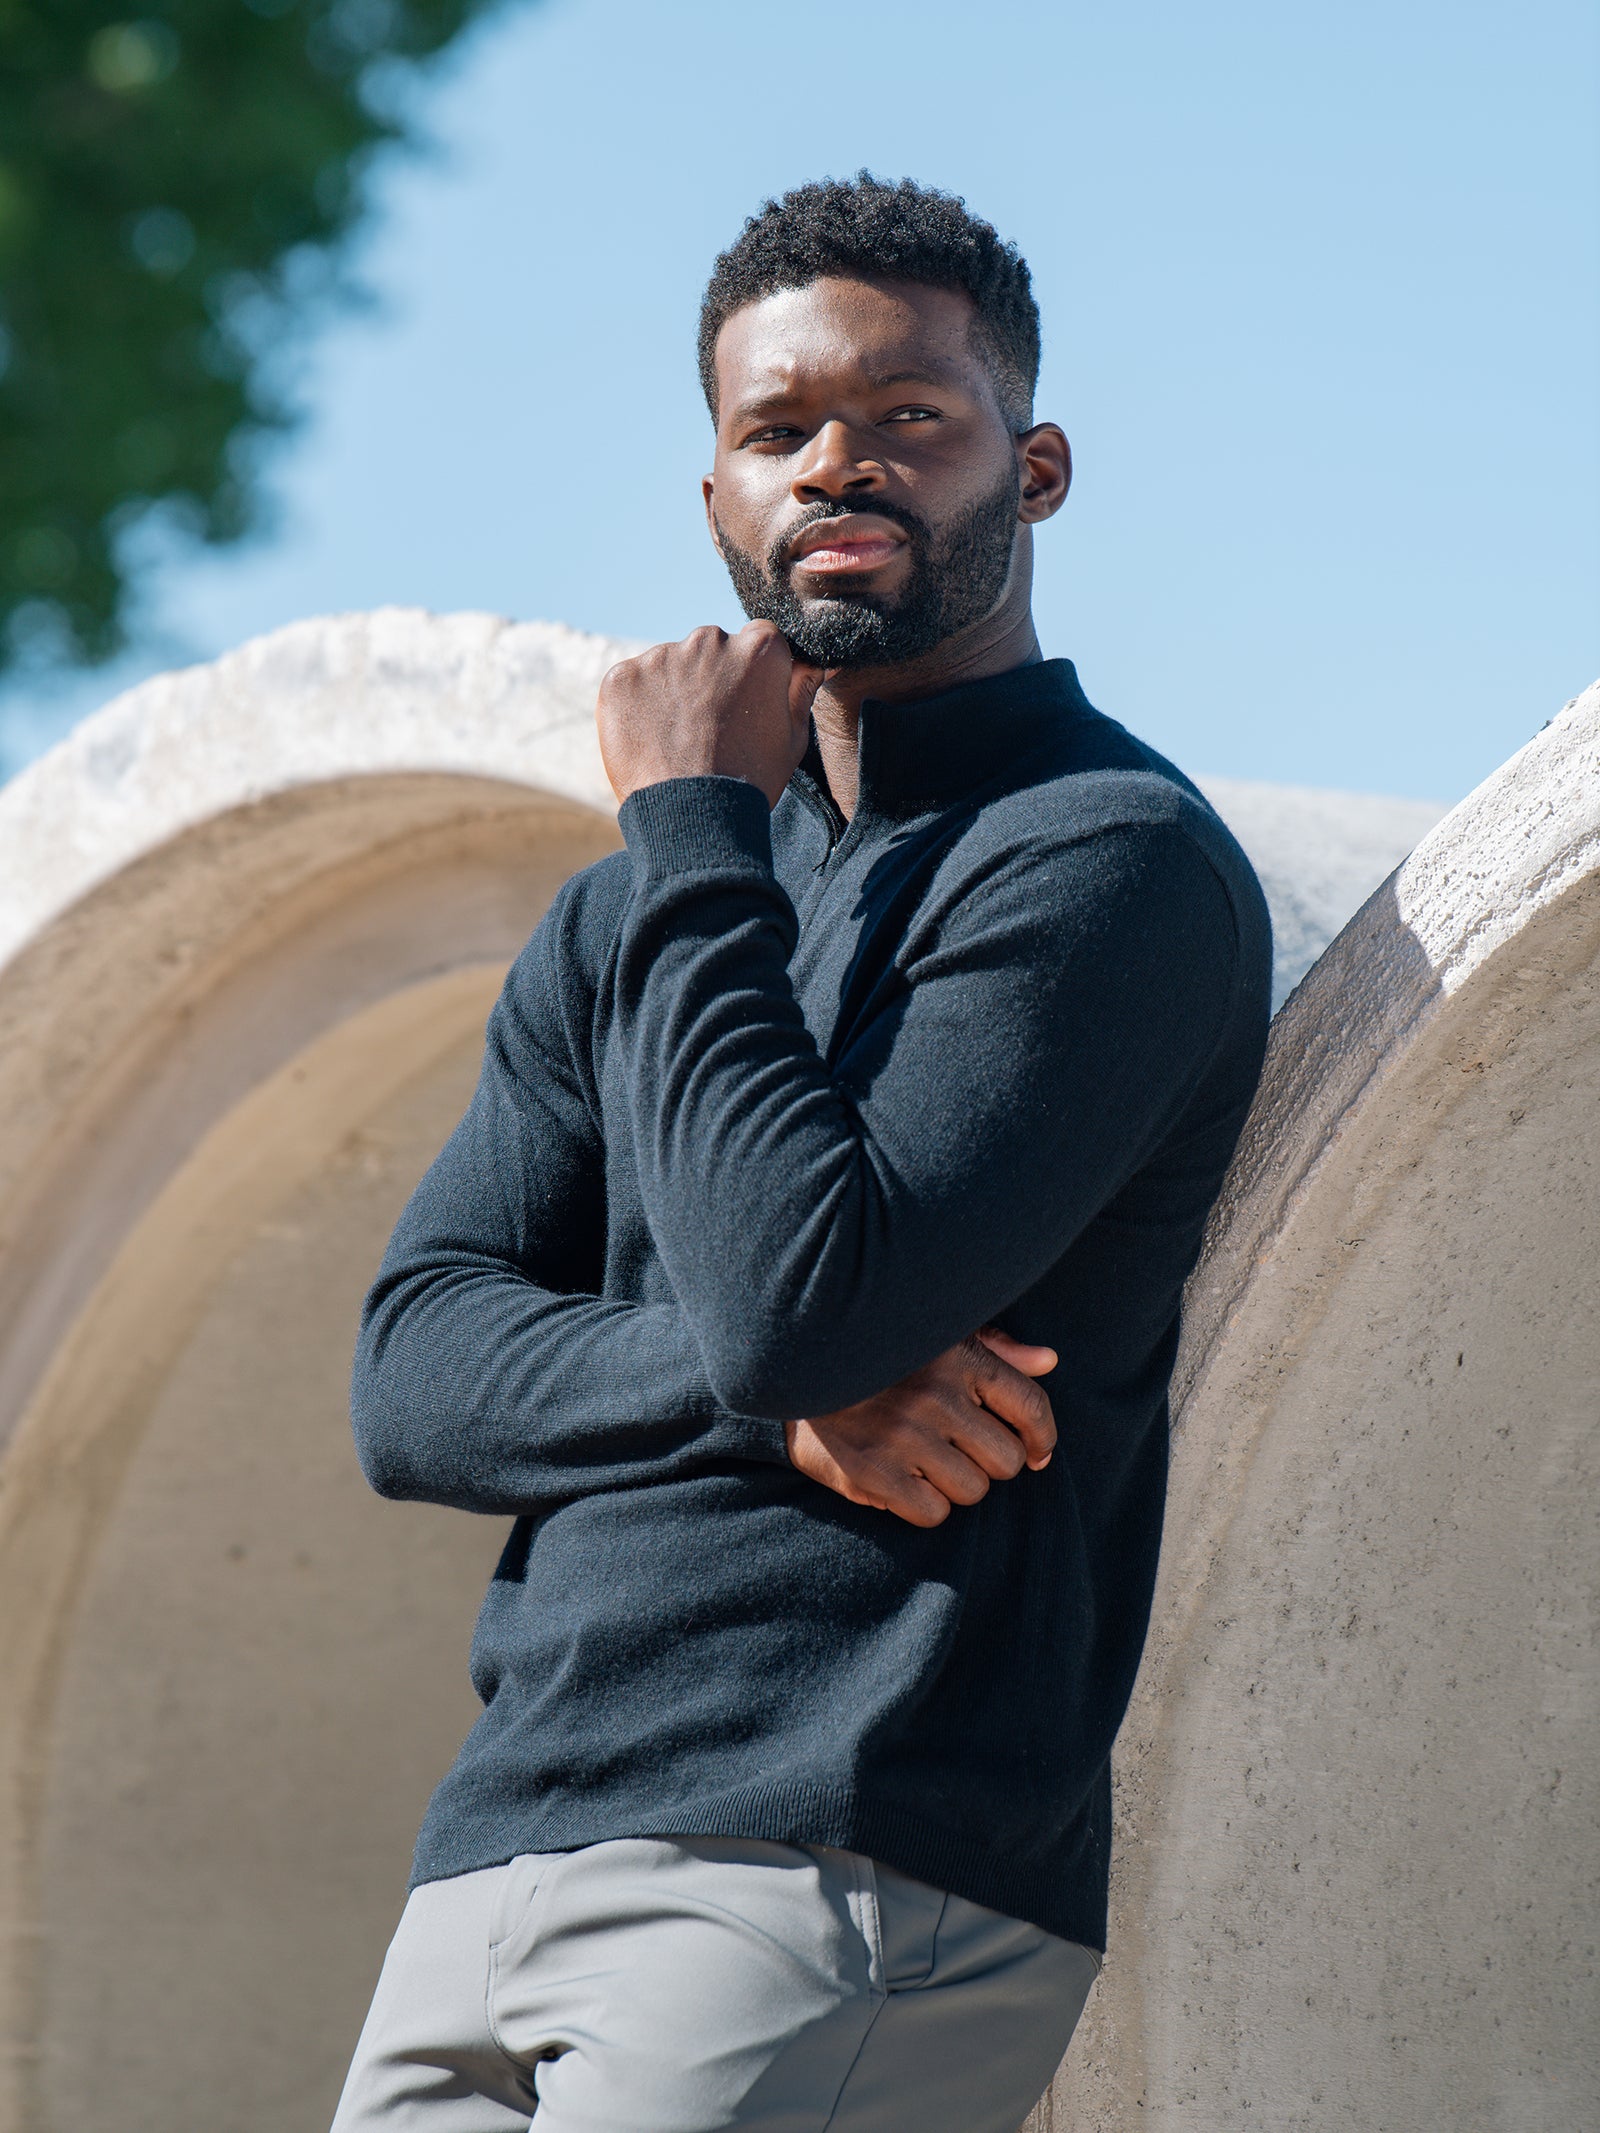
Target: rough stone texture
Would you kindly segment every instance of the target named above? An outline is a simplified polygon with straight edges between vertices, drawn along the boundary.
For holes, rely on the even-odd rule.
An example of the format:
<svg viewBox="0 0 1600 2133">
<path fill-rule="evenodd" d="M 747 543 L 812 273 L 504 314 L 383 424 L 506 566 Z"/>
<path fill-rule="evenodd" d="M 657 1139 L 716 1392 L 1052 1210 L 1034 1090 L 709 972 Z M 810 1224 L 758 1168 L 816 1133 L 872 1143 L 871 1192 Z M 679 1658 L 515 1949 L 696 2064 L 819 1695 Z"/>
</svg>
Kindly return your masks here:
<svg viewBox="0 0 1600 2133">
<path fill-rule="evenodd" d="M 154 681 L 111 707 L 0 793 L 0 2130 L 66 2133 L 112 2112 L 133 2133 L 321 2133 L 397 1911 L 415 1825 L 472 1714 L 464 1648 L 501 1536 L 495 1523 L 371 1500 L 350 1452 L 345 1390 L 356 1305 L 406 1193 L 465 1105 L 499 975 L 561 880 L 617 842 L 592 737 L 593 690 L 618 647 L 556 628 L 386 614 L 294 628 L 207 668 Z"/>
<path fill-rule="evenodd" d="M 1600 2122 L 1597 1588 L 1596 1505 L 1600 1468 L 1600 1146 L 1600 687 L 1596 687 L 1448 817 L 1346 929 L 1277 1021 L 1261 1096 L 1189 1296 L 1166 1552 L 1147 1660 L 1120 1745 L 1113 1955 L 1040 2127 L 1230 2133 L 1241 2125 L 1402 2133 L 1433 2125 L 1562 2132 Z"/>
<path fill-rule="evenodd" d="M 497 1525 L 369 1500 L 350 1454 L 343 1395 L 356 1300 L 400 1203 L 465 1101 L 497 978 L 559 882 L 617 838 L 590 725 L 595 682 L 622 647 L 555 628 L 393 612 L 301 626 L 131 693 L 0 792 L 0 2133 L 66 2133 L 113 2111 L 126 2133 L 319 2133 L 397 1909 L 414 1824 L 471 1711 L 463 1651 Z M 1266 1088 L 1191 1299 L 1172 1531 L 1153 1646 L 1122 1755 L 1117 1943 L 1081 2050 L 1035 2123 L 1082 2127 L 1571 2127 L 1595 2122 L 1588 1834 L 1596 1729 L 1583 1529 L 1593 1501 L 1593 1349 L 1596 699 L 1591 695 L 1447 821 L 1348 929 L 1280 1018 Z M 1292 955 L 1388 867 L 1415 824 L 1402 805 L 1213 785 L 1266 875 Z"/>
</svg>

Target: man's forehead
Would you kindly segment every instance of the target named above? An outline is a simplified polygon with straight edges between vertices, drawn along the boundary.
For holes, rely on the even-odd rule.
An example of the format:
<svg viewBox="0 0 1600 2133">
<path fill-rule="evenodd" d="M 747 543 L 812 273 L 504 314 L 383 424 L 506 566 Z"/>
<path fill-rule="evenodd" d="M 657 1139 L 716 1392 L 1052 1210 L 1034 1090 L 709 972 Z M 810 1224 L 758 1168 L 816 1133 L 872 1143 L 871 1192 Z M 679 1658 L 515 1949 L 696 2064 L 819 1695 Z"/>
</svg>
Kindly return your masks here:
<svg viewBox="0 0 1600 2133">
<path fill-rule="evenodd" d="M 910 284 L 831 278 L 773 294 L 734 311 L 722 326 L 715 352 L 724 401 L 758 401 L 836 378 L 876 386 L 919 380 L 970 384 L 978 361 L 972 346 L 973 303 L 962 292 Z"/>
</svg>

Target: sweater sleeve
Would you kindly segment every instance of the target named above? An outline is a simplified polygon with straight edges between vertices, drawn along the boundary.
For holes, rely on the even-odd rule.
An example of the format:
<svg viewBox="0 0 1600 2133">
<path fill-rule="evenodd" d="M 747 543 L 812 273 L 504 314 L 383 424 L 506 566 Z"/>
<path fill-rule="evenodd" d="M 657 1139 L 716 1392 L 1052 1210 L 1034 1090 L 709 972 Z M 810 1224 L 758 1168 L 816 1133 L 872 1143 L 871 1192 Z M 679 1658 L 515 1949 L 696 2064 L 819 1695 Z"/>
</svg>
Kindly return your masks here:
<svg viewBox="0 0 1600 2133">
<path fill-rule="evenodd" d="M 1028 838 L 967 870 L 914 918 L 891 980 L 880 982 L 826 1059 L 805 1026 L 787 971 L 798 933 L 793 907 L 774 877 L 764 797 L 736 779 L 666 781 L 632 795 L 620 816 L 635 869 L 617 969 L 616 1028 L 626 1056 L 642 1194 L 654 1240 L 719 1396 L 739 1410 L 782 1417 L 827 1412 L 880 1390 L 1015 1302 L 1054 1263 L 1153 1150 L 1193 1096 L 1227 1025 L 1240 957 L 1229 894 L 1196 840 L 1176 822 L 1145 822 Z"/>
<path fill-rule="evenodd" d="M 418 1187 L 398 1224 L 363 1310 L 352 1384 L 352 1414 L 362 1470 L 381 1495 L 516 1516 L 580 1494 L 674 1478 L 722 1459 L 788 1464 L 782 1424 L 732 1414 L 710 1387 L 694 1335 L 673 1302 L 636 1305 L 602 1297 L 605 1217 L 604 1147 L 562 1021 L 569 1008 L 554 911 L 519 961 L 489 1020 L 482 1075 L 468 1112 Z"/>
</svg>

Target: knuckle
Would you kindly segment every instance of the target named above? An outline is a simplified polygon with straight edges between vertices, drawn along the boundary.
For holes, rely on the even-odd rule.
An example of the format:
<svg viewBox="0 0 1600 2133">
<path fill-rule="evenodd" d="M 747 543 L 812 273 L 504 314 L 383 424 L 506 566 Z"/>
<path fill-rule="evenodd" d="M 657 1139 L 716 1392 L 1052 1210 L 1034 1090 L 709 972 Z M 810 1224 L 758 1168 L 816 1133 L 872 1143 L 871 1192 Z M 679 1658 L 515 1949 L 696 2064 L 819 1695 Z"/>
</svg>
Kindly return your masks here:
<svg viewBox="0 0 1600 2133">
<path fill-rule="evenodd" d="M 975 1382 L 985 1393 L 1001 1397 L 1014 1396 L 1021 1381 L 1011 1367 L 993 1356 L 987 1349 L 981 1349 L 972 1366 Z"/>
</svg>

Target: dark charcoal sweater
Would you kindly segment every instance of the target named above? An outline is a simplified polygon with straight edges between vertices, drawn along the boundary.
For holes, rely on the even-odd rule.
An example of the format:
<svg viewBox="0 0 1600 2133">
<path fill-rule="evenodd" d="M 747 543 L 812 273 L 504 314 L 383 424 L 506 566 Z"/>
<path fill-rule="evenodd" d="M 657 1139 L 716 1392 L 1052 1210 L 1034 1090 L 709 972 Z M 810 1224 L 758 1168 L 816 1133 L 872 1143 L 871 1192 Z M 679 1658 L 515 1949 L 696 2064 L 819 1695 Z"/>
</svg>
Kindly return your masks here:
<svg viewBox="0 0 1600 2133">
<path fill-rule="evenodd" d="M 755 787 L 727 778 L 671 780 L 634 794 L 620 816 L 628 848 L 568 882 L 514 967 L 490 1022 L 480 1088 L 401 1220 L 365 1309 L 353 1394 L 360 1457 L 379 1491 L 516 1519 L 478 1624 L 471 1666 L 485 1710 L 429 1808 L 413 1871 L 424 1882 L 540 1851 L 641 1834 L 731 1834 L 844 1846 L 1071 1939 L 1104 1945 L 1111 1747 L 1141 1651 L 1158 1551 L 1180 1289 L 1253 1093 L 1267 1025 L 1269 922 L 1249 864 L 1205 802 L 1171 767 L 1090 706 L 1060 660 L 862 716 L 860 807 L 848 827 L 804 770 L 771 816 Z M 1056 1348 L 1057 1455 L 929 1531 L 845 1502 L 789 1466 L 782 1423 L 872 1395 L 987 1321 Z"/>
</svg>

